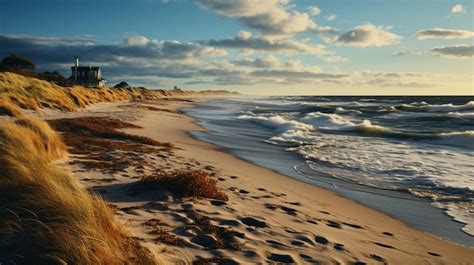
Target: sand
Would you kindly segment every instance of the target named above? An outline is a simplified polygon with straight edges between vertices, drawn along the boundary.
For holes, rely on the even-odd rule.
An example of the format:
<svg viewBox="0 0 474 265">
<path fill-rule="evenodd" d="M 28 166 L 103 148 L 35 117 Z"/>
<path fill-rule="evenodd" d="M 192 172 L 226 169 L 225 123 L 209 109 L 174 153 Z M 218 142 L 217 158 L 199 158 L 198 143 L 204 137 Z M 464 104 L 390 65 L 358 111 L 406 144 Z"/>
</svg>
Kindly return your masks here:
<svg viewBox="0 0 474 265">
<path fill-rule="evenodd" d="M 336 263 L 351 264 L 361 263 L 432 264 L 468 264 L 474 261 L 474 251 L 409 227 L 402 222 L 324 189 L 284 176 L 242 160 L 216 146 L 193 138 L 189 135 L 189 131 L 205 131 L 193 119 L 180 113 L 179 108 L 192 106 L 193 102 L 181 98 L 142 103 L 117 103 L 97 104 L 75 113 L 49 111 L 38 115 L 46 119 L 86 116 L 110 116 L 141 126 L 143 129 L 123 129 L 127 133 L 150 137 L 157 140 L 175 144 L 177 148 L 171 153 L 164 151 L 151 154 L 133 154 L 149 162 L 145 165 L 131 166 L 125 172 L 109 173 L 89 169 L 72 163 L 81 157 L 72 156 L 61 165 L 73 171 L 85 186 L 97 192 L 115 208 L 117 217 L 143 245 L 149 248 L 163 264 L 185 264 L 200 261 L 204 264 L 208 262 L 247 263 L 265 263 L 332 264 Z M 229 197 L 228 202 L 206 199 L 181 199 L 165 191 L 153 191 L 137 194 L 130 193 L 130 188 L 136 181 L 157 168 L 169 170 L 184 169 L 199 169 L 208 172 Z M 143 106 L 155 106 L 161 110 L 149 110 Z"/>
</svg>

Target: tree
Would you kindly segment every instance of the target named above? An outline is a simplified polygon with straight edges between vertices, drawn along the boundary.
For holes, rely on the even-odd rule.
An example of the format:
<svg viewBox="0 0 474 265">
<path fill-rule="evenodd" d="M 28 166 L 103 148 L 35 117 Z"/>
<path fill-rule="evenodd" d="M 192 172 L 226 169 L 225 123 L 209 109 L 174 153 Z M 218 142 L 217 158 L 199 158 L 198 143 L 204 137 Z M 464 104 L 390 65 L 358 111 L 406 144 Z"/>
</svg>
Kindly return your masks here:
<svg viewBox="0 0 474 265">
<path fill-rule="evenodd" d="M 66 83 L 66 78 L 58 72 L 56 71 L 52 72 L 47 71 L 37 74 L 37 77 L 44 80 L 58 84 L 62 85 Z"/>
<path fill-rule="evenodd" d="M 4 58 L 0 64 L 0 70 L 3 71 L 23 72 L 32 74 L 36 70 L 36 66 L 31 59 L 19 55 L 13 54 L 11 54 L 11 55 Z"/>
</svg>

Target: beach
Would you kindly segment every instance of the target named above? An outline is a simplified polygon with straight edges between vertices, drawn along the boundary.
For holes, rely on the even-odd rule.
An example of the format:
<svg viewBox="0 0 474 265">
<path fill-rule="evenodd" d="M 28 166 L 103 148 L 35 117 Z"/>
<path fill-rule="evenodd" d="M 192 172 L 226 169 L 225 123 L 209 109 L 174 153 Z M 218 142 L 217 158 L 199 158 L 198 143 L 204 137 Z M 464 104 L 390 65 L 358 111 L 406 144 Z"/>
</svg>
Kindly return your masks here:
<svg viewBox="0 0 474 265">
<path fill-rule="evenodd" d="M 104 168 L 76 162 L 84 159 L 79 155 L 71 155 L 59 165 L 69 170 L 90 190 L 99 194 L 114 210 L 116 216 L 142 245 L 148 248 L 163 264 L 176 263 L 190 263 L 205 264 L 210 262 L 225 263 L 260 263 L 273 262 L 311 264 L 317 263 L 328 264 L 338 263 L 351 264 L 393 263 L 414 264 L 469 264 L 474 256 L 473 250 L 444 240 L 412 228 L 400 221 L 329 191 L 277 173 L 242 160 L 215 145 L 191 137 L 190 132 L 206 132 L 193 119 L 183 114 L 179 109 L 188 108 L 199 102 L 210 98 L 186 98 L 182 97 L 143 102 L 117 103 L 99 103 L 74 112 L 43 111 L 35 115 L 48 121 L 66 118 L 95 117 L 111 117 L 139 127 L 118 130 L 133 135 L 142 136 L 173 145 L 173 151 L 164 149 L 158 152 L 133 152 L 129 154 L 111 153 L 110 162 L 117 164 L 133 160 L 120 170 L 109 171 Z M 132 192 L 136 181 L 158 169 L 171 171 L 180 170 L 199 170 L 207 172 L 228 197 L 228 201 L 202 198 L 179 198 L 172 193 L 161 190 L 150 190 L 143 192 Z"/>
</svg>

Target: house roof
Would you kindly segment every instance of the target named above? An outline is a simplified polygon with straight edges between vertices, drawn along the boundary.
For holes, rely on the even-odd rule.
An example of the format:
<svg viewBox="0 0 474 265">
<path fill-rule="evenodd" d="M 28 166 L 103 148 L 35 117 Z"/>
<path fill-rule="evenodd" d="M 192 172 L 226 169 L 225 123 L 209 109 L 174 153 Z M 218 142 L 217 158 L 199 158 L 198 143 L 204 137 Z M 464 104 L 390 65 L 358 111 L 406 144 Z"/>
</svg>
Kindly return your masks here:
<svg viewBox="0 0 474 265">
<path fill-rule="evenodd" d="M 96 71 L 100 69 L 100 67 L 94 67 L 84 66 L 80 66 L 76 69 L 81 70 L 87 70 L 85 71 L 90 70 L 96 70 Z M 71 69 L 74 69 L 75 67 L 76 66 L 72 66 Z"/>
</svg>

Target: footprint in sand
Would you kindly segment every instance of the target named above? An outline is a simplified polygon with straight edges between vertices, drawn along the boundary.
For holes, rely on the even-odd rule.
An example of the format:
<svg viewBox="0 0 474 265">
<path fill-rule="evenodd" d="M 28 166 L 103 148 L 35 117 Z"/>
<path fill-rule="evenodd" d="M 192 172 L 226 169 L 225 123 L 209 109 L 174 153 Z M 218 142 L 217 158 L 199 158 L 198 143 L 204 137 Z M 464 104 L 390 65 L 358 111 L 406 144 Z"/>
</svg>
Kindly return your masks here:
<svg viewBox="0 0 474 265">
<path fill-rule="evenodd" d="M 210 235 L 206 234 L 199 234 L 192 238 L 191 241 L 192 242 L 201 246 L 205 248 L 211 248 L 217 244 L 217 239 L 214 237 Z"/>
<path fill-rule="evenodd" d="M 375 244 L 379 246 L 384 248 L 395 249 L 393 246 L 377 242 L 372 242 Z"/>
<path fill-rule="evenodd" d="M 386 261 L 385 258 L 382 257 L 375 254 L 371 254 L 370 256 L 369 254 L 369 257 L 379 262 L 384 262 Z"/>
<path fill-rule="evenodd" d="M 209 203 L 215 206 L 221 206 L 226 205 L 228 204 L 224 201 L 220 200 L 212 200 L 208 201 L 211 202 Z"/>
<path fill-rule="evenodd" d="M 293 240 L 291 243 L 291 245 L 298 247 L 302 247 L 306 245 L 305 242 L 304 242 L 297 240 Z"/>
<path fill-rule="evenodd" d="M 289 207 L 281 206 L 280 205 L 280 209 L 282 209 L 285 213 L 290 215 L 293 216 L 297 216 L 297 210 Z"/>
<path fill-rule="evenodd" d="M 327 224 L 326 224 L 327 226 L 339 229 L 343 228 L 342 227 L 340 223 L 330 220 L 329 219 Z"/>
<path fill-rule="evenodd" d="M 316 242 L 320 244 L 326 245 L 330 242 L 324 237 L 320 236 L 316 236 L 315 239 Z"/>
<path fill-rule="evenodd" d="M 251 217 L 245 217 L 240 220 L 246 225 L 258 228 L 262 228 L 267 227 L 267 224 L 263 221 L 261 221 L 255 218 Z"/>
<path fill-rule="evenodd" d="M 285 254 L 281 254 L 271 253 L 267 258 L 272 261 L 280 263 L 293 263 L 295 262 L 292 256 L 290 255 Z"/>
<path fill-rule="evenodd" d="M 221 220 L 219 223 L 219 225 L 223 225 L 237 227 L 241 225 L 242 224 L 238 221 L 236 220 L 232 220 L 228 219 L 230 220 Z"/>
<path fill-rule="evenodd" d="M 333 247 L 335 247 L 333 248 L 339 251 L 345 251 L 345 249 L 344 245 L 339 243 L 335 243 Z"/>
<path fill-rule="evenodd" d="M 299 234 L 294 237 L 297 240 L 302 241 L 310 245 L 314 246 L 316 244 L 313 241 L 308 235 L 304 234 Z"/>
<path fill-rule="evenodd" d="M 352 228 L 357 229 L 364 229 L 362 226 L 355 224 L 344 222 L 343 223 L 343 224 Z"/>
<path fill-rule="evenodd" d="M 270 244 L 274 247 L 284 247 L 289 248 L 289 246 L 274 240 L 266 240 L 266 242 Z"/>
<path fill-rule="evenodd" d="M 304 254 L 300 254 L 300 257 L 306 261 L 311 263 L 312 264 L 322 264 L 322 263 L 316 260 L 312 257 L 308 255 Z"/>
</svg>

